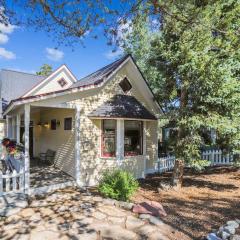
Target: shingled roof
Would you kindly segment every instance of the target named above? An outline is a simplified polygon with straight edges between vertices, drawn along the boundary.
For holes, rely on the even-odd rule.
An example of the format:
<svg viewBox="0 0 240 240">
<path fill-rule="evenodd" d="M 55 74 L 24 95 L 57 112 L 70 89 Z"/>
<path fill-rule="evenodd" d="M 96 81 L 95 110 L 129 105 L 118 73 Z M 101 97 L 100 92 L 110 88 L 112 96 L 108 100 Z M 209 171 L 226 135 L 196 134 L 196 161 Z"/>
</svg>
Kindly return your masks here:
<svg viewBox="0 0 240 240">
<path fill-rule="evenodd" d="M 108 65 L 102 68 L 87 76 L 79 80 L 70 87 L 71 88 L 81 87 L 91 85 L 95 85 L 100 83 L 112 73 L 131 55 L 127 55 L 123 57 Z"/>
<path fill-rule="evenodd" d="M 108 101 L 104 103 L 88 115 L 90 117 L 95 118 L 93 117 L 102 118 L 122 118 L 143 119 L 156 120 L 156 117 L 147 110 L 135 97 L 126 95 L 116 95 Z"/>
</svg>

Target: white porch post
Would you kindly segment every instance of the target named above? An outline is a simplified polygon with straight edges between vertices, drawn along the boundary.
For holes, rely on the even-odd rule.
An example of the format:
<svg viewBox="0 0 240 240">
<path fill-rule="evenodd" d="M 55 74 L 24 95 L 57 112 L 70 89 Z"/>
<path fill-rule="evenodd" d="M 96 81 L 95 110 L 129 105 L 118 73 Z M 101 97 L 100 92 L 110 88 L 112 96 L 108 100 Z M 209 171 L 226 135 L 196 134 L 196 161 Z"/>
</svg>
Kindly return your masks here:
<svg viewBox="0 0 240 240">
<path fill-rule="evenodd" d="M 17 143 L 20 143 L 20 131 L 21 119 L 21 115 L 19 114 L 17 114 L 16 119 L 16 139 Z"/>
<path fill-rule="evenodd" d="M 116 153 L 116 157 L 118 161 L 124 159 L 124 120 L 121 119 L 117 119 L 117 141 L 116 146 L 117 144 Z"/>
<path fill-rule="evenodd" d="M 12 127 L 11 125 L 12 133 L 12 137 L 11 135 L 12 139 L 16 139 L 16 118 L 14 115 L 12 118 Z"/>
<path fill-rule="evenodd" d="M 10 130 L 9 132 L 10 128 L 10 118 L 7 114 L 6 119 L 6 137 L 11 137 L 9 136 L 10 134 Z"/>
<path fill-rule="evenodd" d="M 80 106 L 78 105 L 76 106 L 75 115 L 75 157 L 76 175 L 76 181 L 79 186 L 81 181 L 80 178 Z"/>
<path fill-rule="evenodd" d="M 142 177 L 145 178 L 145 176 L 147 168 L 147 159 L 146 152 L 147 154 L 146 143 L 146 131 L 147 133 L 146 125 L 146 121 L 144 121 L 143 124 L 143 149 L 144 165 L 144 172 L 142 173 Z"/>
<path fill-rule="evenodd" d="M 24 163 L 25 169 L 25 193 L 28 194 L 29 194 L 30 186 L 30 172 L 29 165 L 30 167 L 29 150 L 29 133 L 30 115 L 30 105 L 24 105 L 24 123 L 25 127 L 24 131 L 25 149 L 25 165 Z"/>
<path fill-rule="evenodd" d="M 12 123 L 12 116 L 7 116 L 7 136 L 8 138 L 12 138 L 13 137 L 12 132 L 13 134 Z"/>
</svg>

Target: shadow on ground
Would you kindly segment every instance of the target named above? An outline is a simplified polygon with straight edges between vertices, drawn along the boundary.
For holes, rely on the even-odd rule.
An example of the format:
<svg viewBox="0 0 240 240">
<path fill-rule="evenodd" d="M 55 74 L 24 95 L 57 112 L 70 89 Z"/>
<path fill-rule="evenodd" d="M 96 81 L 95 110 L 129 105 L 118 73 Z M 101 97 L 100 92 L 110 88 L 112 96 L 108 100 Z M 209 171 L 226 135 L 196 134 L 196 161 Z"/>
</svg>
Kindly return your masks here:
<svg viewBox="0 0 240 240">
<path fill-rule="evenodd" d="M 182 189 L 178 191 L 172 189 L 167 191 L 162 190 L 158 191 L 159 184 L 161 181 L 166 182 L 170 182 L 172 173 L 170 172 L 159 175 L 160 174 L 151 175 L 140 182 L 141 188 L 138 193 L 134 196 L 133 200 L 137 202 L 143 201 L 144 199 L 157 201 L 162 203 L 168 215 L 164 220 L 168 224 L 174 227 L 178 230 L 184 233 L 193 239 L 201 239 L 214 229 L 218 228 L 229 220 L 233 220 L 240 217 L 240 172 L 239 168 L 231 167 L 211 167 L 200 173 L 193 172 L 189 169 L 185 170 L 184 181 Z"/>
</svg>

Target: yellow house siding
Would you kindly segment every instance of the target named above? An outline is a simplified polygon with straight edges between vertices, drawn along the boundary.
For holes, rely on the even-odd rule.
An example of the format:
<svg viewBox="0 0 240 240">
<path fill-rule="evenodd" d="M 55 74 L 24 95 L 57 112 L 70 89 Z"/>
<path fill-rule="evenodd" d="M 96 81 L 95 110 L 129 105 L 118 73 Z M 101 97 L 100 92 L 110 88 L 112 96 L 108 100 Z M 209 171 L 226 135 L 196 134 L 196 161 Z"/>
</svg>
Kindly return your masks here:
<svg viewBox="0 0 240 240">
<path fill-rule="evenodd" d="M 107 169 L 116 168 L 121 168 L 132 172 L 136 178 L 142 177 L 144 172 L 144 156 L 128 157 L 123 160 L 120 165 L 115 158 L 108 159 L 104 158 L 101 158 L 101 120 L 92 120 L 87 117 L 92 111 L 115 95 L 118 94 L 124 94 L 118 83 L 128 75 L 126 68 L 121 69 L 97 94 L 76 100 L 72 102 L 81 106 L 80 129 L 81 127 L 81 161 L 81 180 L 84 185 L 95 185 L 101 176 L 101 173 Z M 150 158 L 147 162 L 147 167 L 152 168 L 156 159 L 157 139 L 157 121 L 147 121 L 147 127 L 146 148 L 146 154 Z M 146 107 L 149 111 L 154 113 L 140 93 L 136 90 L 134 82 L 129 78 L 128 78 L 133 87 L 128 94 L 133 96 Z"/>
<path fill-rule="evenodd" d="M 32 119 L 35 120 L 34 128 L 35 150 L 35 156 L 38 156 L 40 152 L 45 153 L 49 149 L 56 151 L 56 155 L 54 161 L 55 165 L 62 170 L 74 177 L 75 175 L 75 161 L 74 148 L 75 144 L 74 121 L 74 110 L 70 109 L 59 109 L 49 108 L 44 110 L 40 110 L 39 116 L 39 120 L 37 121 L 37 113 L 33 114 Z M 73 130 L 64 130 L 64 118 L 72 116 L 73 122 Z M 56 130 L 51 130 L 50 127 L 50 123 L 52 119 L 60 120 L 60 126 L 57 126 Z M 38 121 L 42 123 L 48 123 L 49 127 L 41 126 L 37 125 Z"/>
</svg>

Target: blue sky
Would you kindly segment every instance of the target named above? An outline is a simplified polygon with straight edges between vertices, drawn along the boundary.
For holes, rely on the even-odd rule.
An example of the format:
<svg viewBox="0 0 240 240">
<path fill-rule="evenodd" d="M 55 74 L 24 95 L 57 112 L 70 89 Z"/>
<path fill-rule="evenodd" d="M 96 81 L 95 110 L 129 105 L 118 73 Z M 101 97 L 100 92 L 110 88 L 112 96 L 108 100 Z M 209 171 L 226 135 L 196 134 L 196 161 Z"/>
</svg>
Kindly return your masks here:
<svg viewBox="0 0 240 240">
<path fill-rule="evenodd" d="M 70 68 L 77 78 L 80 78 L 115 60 L 120 56 L 116 53 L 112 53 L 112 47 L 107 46 L 105 38 L 101 34 L 97 40 L 91 38 L 87 36 L 84 41 L 85 45 L 85 49 L 80 43 L 76 44 L 72 47 L 59 46 L 57 51 L 54 49 L 57 45 L 53 36 L 49 36 L 44 32 L 35 32 L 35 30 L 30 28 L 9 26 L 8 29 L 0 25 L 0 69 L 4 68 L 33 73 L 39 70 L 40 66 L 46 63 L 52 65 L 53 69 L 54 69 L 64 63 Z"/>
</svg>

